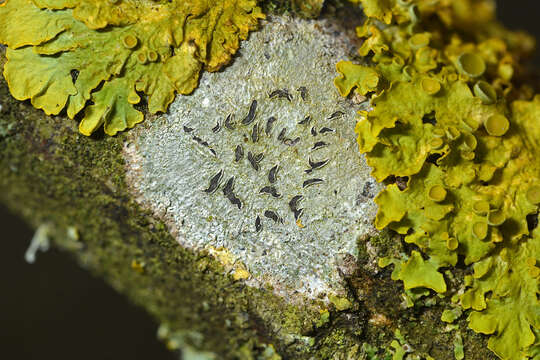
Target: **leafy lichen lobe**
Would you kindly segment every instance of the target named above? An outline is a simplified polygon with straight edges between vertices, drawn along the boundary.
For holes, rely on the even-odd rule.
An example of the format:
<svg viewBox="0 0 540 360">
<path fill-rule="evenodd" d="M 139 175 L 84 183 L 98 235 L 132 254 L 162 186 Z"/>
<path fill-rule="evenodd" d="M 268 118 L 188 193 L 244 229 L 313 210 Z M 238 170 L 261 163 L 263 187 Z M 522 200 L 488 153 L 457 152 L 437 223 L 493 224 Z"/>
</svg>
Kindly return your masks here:
<svg viewBox="0 0 540 360">
<path fill-rule="evenodd" d="M 9 0 L 0 5 L 0 16 L 7 20 L 0 25 L 0 42 L 8 46 L 7 55 L 8 61 L 4 69 L 4 76 L 8 82 L 12 95 L 19 100 L 30 99 L 33 105 L 49 115 L 59 114 L 64 108 L 71 119 L 80 113 L 82 118 L 79 129 L 82 134 L 89 135 L 103 126 L 106 134 L 113 135 L 143 121 L 144 115 L 134 105 L 146 105 L 150 113 L 165 112 L 177 93 L 189 94 L 196 88 L 201 70 L 216 71 L 229 62 L 239 46 L 239 41 L 246 38 L 249 31 L 255 29 L 259 19 L 265 18 L 255 0 L 213 1 L 196 0 L 180 1 L 121 0 L 117 1 L 59 0 Z M 143 92 L 147 98 L 141 99 Z"/>
<path fill-rule="evenodd" d="M 356 31 L 364 41 L 359 51 L 362 56 L 371 55 L 374 66 L 370 67 L 341 62 L 337 67 L 342 76 L 334 81 L 342 94 L 376 92 L 371 102 L 373 111 L 362 113 L 356 127 L 360 151 L 365 155 L 376 179 L 387 182 L 386 188 L 375 198 L 379 208 L 375 225 L 380 229 L 388 227 L 403 235 L 406 243 L 414 244 L 416 249 L 403 259 L 381 258 L 379 265 L 395 264 L 392 279 L 402 280 L 406 290 L 421 287 L 443 293 L 449 290 L 440 268 L 455 267 L 459 258 L 474 268 L 474 274 L 465 276 L 463 294 L 455 297 L 463 309 L 469 309 L 469 326 L 477 332 L 491 335 L 487 346 L 502 359 L 518 359 L 531 357 L 540 340 L 535 336 L 540 326 L 538 294 L 539 288 L 540 235 L 532 220 L 538 215 L 540 166 L 537 155 L 539 143 L 540 95 L 533 98 L 531 88 L 519 85 L 516 75 L 523 72 L 520 63 L 530 50 L 531 41 L 524 35 L 503 30 L 493 19 L 493 2 L 464 0 L 452 2 L 360 0 L 369 19 Z M 468 32 L 467 41 L 461 36 Z"/>
</svg>

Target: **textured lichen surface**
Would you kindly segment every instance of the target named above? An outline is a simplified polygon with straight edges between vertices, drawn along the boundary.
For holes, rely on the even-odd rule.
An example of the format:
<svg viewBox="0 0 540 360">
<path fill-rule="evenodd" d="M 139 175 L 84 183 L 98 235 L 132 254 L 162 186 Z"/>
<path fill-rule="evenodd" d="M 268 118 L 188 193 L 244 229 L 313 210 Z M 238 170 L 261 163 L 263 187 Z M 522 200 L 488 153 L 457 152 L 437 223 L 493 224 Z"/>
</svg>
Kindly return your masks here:
<svg viewBox="0 0 540 360">
<path fill-rule="evenodd" d="M 449 2 L 360 0 L 369 19 L 356 31 L 364 41 L 359 54 L 372 56 L 373 68 L 344 62 L 337 65 L 342 75 L 334 81 L 344 96 L 353 91 L 363 95 L 373 91 L 372 111 L 362 113 L 356 128 L 360 150 L 373 168 L 373 177 L 388 184 L 376 199 L 380 208 L 375 222 L 379 229 L 388 227 L 403 235 L 406 243 L 414 244 L 413 250 L 402 258 L 381 258 L 380 265 L 394 264 L 393 279 L 403 281 L 405 289 L 428 288 L 440 293 L 456 294 L 453 299 L 468 311 L 469 327 L 477 332 L 490 335 L 488 347 L 502 359 L 532 358 L 540 340 L 535 335 L 540 327 L 539 279 L 540 235 L 536 226 L 540 198 L 538 153 L 540 138 L 540 96 L 533 97 L 532 89 L 518 82 L 522 71 L 519 63 L 531 49 L 532 40 L 524 35 L 506 31 L 493 20 L 493 3 L 489 1 L 461 1 Z M 466 265 L 472 265 L 473 274 L 465 276 L 462 289 L 448 289 L 442 269 L 455 267 L 460 259 Z"/>
<path fill-rule="evenodd" d="M 428 338 L 439 350 L 437 359 L 448 359 L 447 338 L 434 333 L 438 319 L 432 315 L 411 321 L 414 312 L 400 310 L 389 300 L 400 296 L 398 289 L 389 280 L 389 271 L 383 270 L 384 276 L 370 271 L 359 282 L 358 289 L 369 302 L 369 311 L 350 296 L 351 308 L 341 311 L 320 302 L 320 307 L 294 306 L 273 295 L 271 289 L 256 289 L 238 280 L 207 252 L 196 252 L 180 247 L 165 225 L 135 204 L 124 182 L 122 148 L 129 132 L 97 140 L 80 135 L 75 124 L 62 117 L 48 117 L 28 104 L 19 102 L 10 97 L 6 83 L 0 79 L 0 202 L 8 206 L 34 226 L 45 223 L 51 224 L 51 244 L 66 251 L 86 269 L 103 278 L 117 290 L 148 311 L 163 324 L 158 335 L 172 348 L 180 346 L 214 353 L 217 359 L 255 359 L 276 353 L 287 359 L 354 359 L 365 353 L 363 343 L 371 343 L 368 353 L 382 354 L 392 352 L 387 346 L 394 338 L 392 333 L 382 336 L 386 329 L 364 321 L 387 309 L 395 318 L 403 317 L 415 332 L 414 336 L 407 336 L 408 343 L 414 346 Z M 367 255 L 364 241 L 360 241 L 359 256 L 374 264 L 374 259 Z M 377 239 L 378 244 L 394 245 L 391 239 L 381 235 Z M 77 229 L 78 240 L 69 235 L 69 229 Z M 469 354 L 477 354 L 474 347 L 468 346 Z M 0 68 L 4 60 L 0 46 Z M 344 300 L 338 297 L 335 302 L 342 305 Z M 354 261 L 342 270 L 356 266 Z M 487 359 L 480 355 L 474 359 Z"/>
<path fill-rule="evenodd" d="M 212 1 L 201 0 L 179 1 L 122 0 L 118 1 L 89 1 L 9 0 L 0 4 L 0 43 L 8 45 L 7 55 L 8 61 L 3 71 L 13 96 L 19 100 L 29 99 L 33 105 L 49 115 L 59 114 L 64 108 L 71 119 L 80 114 L 79 131 L 87 136 L 103 126 L 105 133 L 113 135 L 142 121 L 144 117 L 137 105 L 147 108 L 150 113 L 165 112 L 177 93 L 189 94 L 196 88 L 201 70 L 216 71 L 229 62 L 239 46 L 239 41 L 246 38 L 249 31 L 256 28 L 258 20 L 264 17 L 254 0 Z"/>
<path fill-rule="evenodd" d="M 336 269 L 338 259 L 349 254 L 355 256 L 357 238 L 375 232 L 372 227 L 376 206 L 372 199 L 379 188 L 370 176 L 365 161 L 356 150 L 354 127 L 355 108 L 360 110 L 363 105 L 343 100 L 332 86 L 335 62 L 347 56 L 347 43 L 337 43 L 331 35 L 318 29 L 327 23 L 283 18 L 275 18 L 260 31 L 253 34 L 235 63 L 220 73 L 203 75 L 200 88 L 189 97 L 179 97 L 171 107 L 171 115 L 164 116 L 136 134 L 128 158 L 135 189 L 154 211 L 166 214 L 176 229 L 178 241 L 189 248 L 225 248 L 236 261 L 244 263 L 248 272 L 237 276 L 249 278 L 248 283 L 257 286 L 266 283 L 289 296 L 299 292 L 311 297 L 323 296 L 330 291 L 343 293 L 341 281 Z"/>
<path fill-rule="evenodd" d="M 0 201 L 22 216 L 34 226 L 44 223 L 53 224 L 53 246 L 59 246 L 76 258 L 82 266 L 108 281 L 117 290 L 153 314 L 163 325 L 159 334 L 172 349 L 179 346 L 213 352 L 218 359 L 258 359 L 279 354 L 285 359 L 386 359 L 406 351 L 409 358 L 426 357 L 428 353 L 435 359 L 452 359 L 454 348 L 452 334 L 446 333 L 439 317 L 446 300 L 435 296 L 418 301 L 414 307 L 398 306 L 401 300 L 400 286 L 390 280 L 390 270 L 376 267 L 376 255 L 402 252 L 402 245 L 385 231 L 374 237 L 358 240 L 358 264 L 350 255 L 340 262 L 339 270 L 348 285 L 349 297 L 331 297 L 336 305 L 318 301 L 319 306 L 294 306 L 272 294 L 272 289 L 256 289 L 235 278 L 235 274 L 217 261 L 208 252 L 194 252 L 179 246 L 167 226 L 134 203 L 124 181 L 122 148 L 126 141 L 133 142 L 131 131 L 114 137 L 88 138 L 79 134 L 75 123 L 61 116 L 46 116 L 26 102 L 19 102 L 10 97 L 6 83 L 0 79 Z M 459 319 L 466 359 L 493 359 L 484 347 L 484 339 L 465 329 L 465 319 Z M 67 234 L 75 226 L 79 235 L 77 242 Z M 216 251 L 218 260 L 227 259 L 226 252 Z M 3 49 L 0 45 L 0 68 L 4 65 Z M 394 331 L 398 326 L 404 337 L 397 337 Z M 331 31 L 338 39 L 342 34 Z"/>
</svg>

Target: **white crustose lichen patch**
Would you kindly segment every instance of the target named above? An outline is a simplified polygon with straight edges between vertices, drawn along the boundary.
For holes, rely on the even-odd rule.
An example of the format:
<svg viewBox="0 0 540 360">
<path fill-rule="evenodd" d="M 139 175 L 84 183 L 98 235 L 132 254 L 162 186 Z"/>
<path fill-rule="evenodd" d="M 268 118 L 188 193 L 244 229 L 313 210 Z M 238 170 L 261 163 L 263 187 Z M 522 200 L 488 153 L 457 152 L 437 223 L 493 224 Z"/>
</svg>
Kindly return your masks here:
<svg viewBox="0 0 540 360">
<path fill-rule="evenodd" d="M 244 264 L 251 275 L 247 284 L 258 286 L 268 282 L 281 295 L 303 294 L 311 299 L 329 293 L 342 293 L 343 288 L 336 264 L 341 256 L 356 255 L 358 238 L 375 232 L 371 224 L 376 212 L 376 206 L 372 199 L 380 188 L 369 175 L 370 170 L 358 152 L 354 130 L 356 111 L 361 107 L 341 98 L 333 86 L 336 62 L 347 57 L 350 45 L 324 30 L 325 22 L 274 18 L 245 42 L 233 64 L 220 73 L 204 73 L 199 88 L 190 96 L 179 96 L 171 106 L 170 113 L 145 124 L 146 128 L 133 133 L 132 142 L 126 148 L 129 178 L 141 201 L 168 220 L 182 246 L 196 250 L 223 247 L 237 260 Z"/>
</svg>

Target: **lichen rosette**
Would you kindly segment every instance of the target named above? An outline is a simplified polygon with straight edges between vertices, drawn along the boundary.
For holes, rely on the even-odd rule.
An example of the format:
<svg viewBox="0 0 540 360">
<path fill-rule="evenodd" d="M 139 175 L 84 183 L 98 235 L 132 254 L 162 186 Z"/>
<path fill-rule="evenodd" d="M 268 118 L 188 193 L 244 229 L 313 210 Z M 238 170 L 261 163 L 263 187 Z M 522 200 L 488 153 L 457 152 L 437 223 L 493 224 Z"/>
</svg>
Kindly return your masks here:
<svg viewBox="0 0 540 360">
<path fill-rule="evenodd" d="M 239 46 L 239 41 L 246 38 L 249 31 L 255 29 L 263 15 L 255 0 L 212 1 L 200 0 L 179 1 L 121 0 L 116 1 L 102 0 L 8 0 L 0 5 L 0 43 L 8 45 L 6 55 L 8 60 L 3 71 L 12 95 L 19 100 L 29 99 L 33 105 L 49 115 L 56 115 L 65 109 L 70 119 L 80 114 L 81 120 L 79 129 L 82 134 L 89 135 L 103 126 L 106 134 L 113 135 L 142 121 L 145 116 L 134 105 L 146 105 L 150 113 L 165 112 L 177 93 L 189 94 L 196 88 L 201 70 L 216 71 L 229 62 Z"/>
<path fill-rule="evenodd" d="M 341 62 L 336 66 L 340 76 L 334 81 L 342 95 L 372 93 L 372 111 L 361 113 L 356 127 L 360 152 L 364 153 L 376 179 L 387 184 L 375 200 L 379 206 L 375 225 L 380 229 L 387 227 L 403 235 L 405 243 L 415 244 L 409 255 L 379 259 L 380 266 L 394 265 L 392 279 L 403 281 L 405 289 L 428 288 L 440 293 L 451 293 L 463 309 L 470 309 L 468 317 L 470 329 L 490 336 L 487 346 L 502 359 L 534 358 L 540 342 L 537 336 L 540 328 L 539 280 L 540 238 L 537 221 L 540 199 L 540 163 L 537 155 L 540 143 L 540 95 L 534 96 L 531 87 L 519 83 L 516 76 L 523 72 L 521 62 L 532 49 L 533 41 L 525 35 L 504 30 L 493 18 L 494 2 L 464 0 L 449 2 L 390 0 L 360 0 L 368 17 L 367 21 L 357 29 L 357 35 L 365 40 L 359 50 L 360 55 L 372 57 L 370 66 Z M 455 268 L 459 259 L 472 267 L 473 273 L 464 277 L 462 289 L 449 289 L 442 270 Z"/>
</svg>

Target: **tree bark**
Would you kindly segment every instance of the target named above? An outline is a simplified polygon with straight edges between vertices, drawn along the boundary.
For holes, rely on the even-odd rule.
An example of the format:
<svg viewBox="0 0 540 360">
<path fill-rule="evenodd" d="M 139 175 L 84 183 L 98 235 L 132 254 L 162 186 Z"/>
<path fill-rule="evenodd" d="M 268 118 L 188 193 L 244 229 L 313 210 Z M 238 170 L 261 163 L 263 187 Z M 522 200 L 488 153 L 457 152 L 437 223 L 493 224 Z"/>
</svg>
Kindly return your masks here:
<svg viewBox="0 0 540 360">
<path fill-rule="evenodd" d="M 313 298 L 300 291 L 279 291 L 268 281 L 257 287 L 248 281 L 250 267 L 230 260 L 227 248 L 212 247 L 200 248 L 179 244 L 178 226 L 170 216 L 159 211 L 159 206 L 149 205 L 149 193 L 137 184 L 145 179 L 137 176 L 125 145 L 135 143 L 140 156 L 145 143 L 140 138 L 148 139 L 171 124 L 159 125 L 159 117 L 148 115 L 143 127 L 113 137 L 97 134 L 92 137 L 82 136 L 77 129 L 77 122 L 62 116 L 46 116 L 27 102 L 18 102 L 11 95 L 3 78 L 0 82 L 0 201 L 34 227 L 42 230 L 55 246 L 70 252 L 83 267 L 103 278 L 132 301 L 148 310 L 162 324 L 160 334 L 171 348 L 183 348 L 186 353 L 201 352 L 208 358 L 225 359 L 345 359 L 370 358 L 370 349 L 382 357 L 405 350 L 424 357 L 429 355 L 436 359 L 453 359 L 456 331 L 447 331 L 439 316 L 450 300 L 430 294 L 411 307 L 403 306 L 403 287 L 390 279 L 390 270 L 376 268 L 376 257 L 401 251 L 401 242 L 389 233 L 370 233 L 356 240 L 356 254 L 341 258 L 333 270 L 340 278 L 341 289 L 325 297 Z M 462 319 L 457 328 L 463 339 L 466 359 L 488 359 L 494 357 L 486 348 L 484 338 L 467 329 Z M 4 49 L 0 49 L 0 68 L 5 64 Z M 400 349 L 389 345 L 395 339 Z M 291 89 L 298 84 L 289 79 Z M 314 35 L 301 32 L 300 37 Z M 368 195 L 364 202 L 373 202 Z"/>
</svg>

